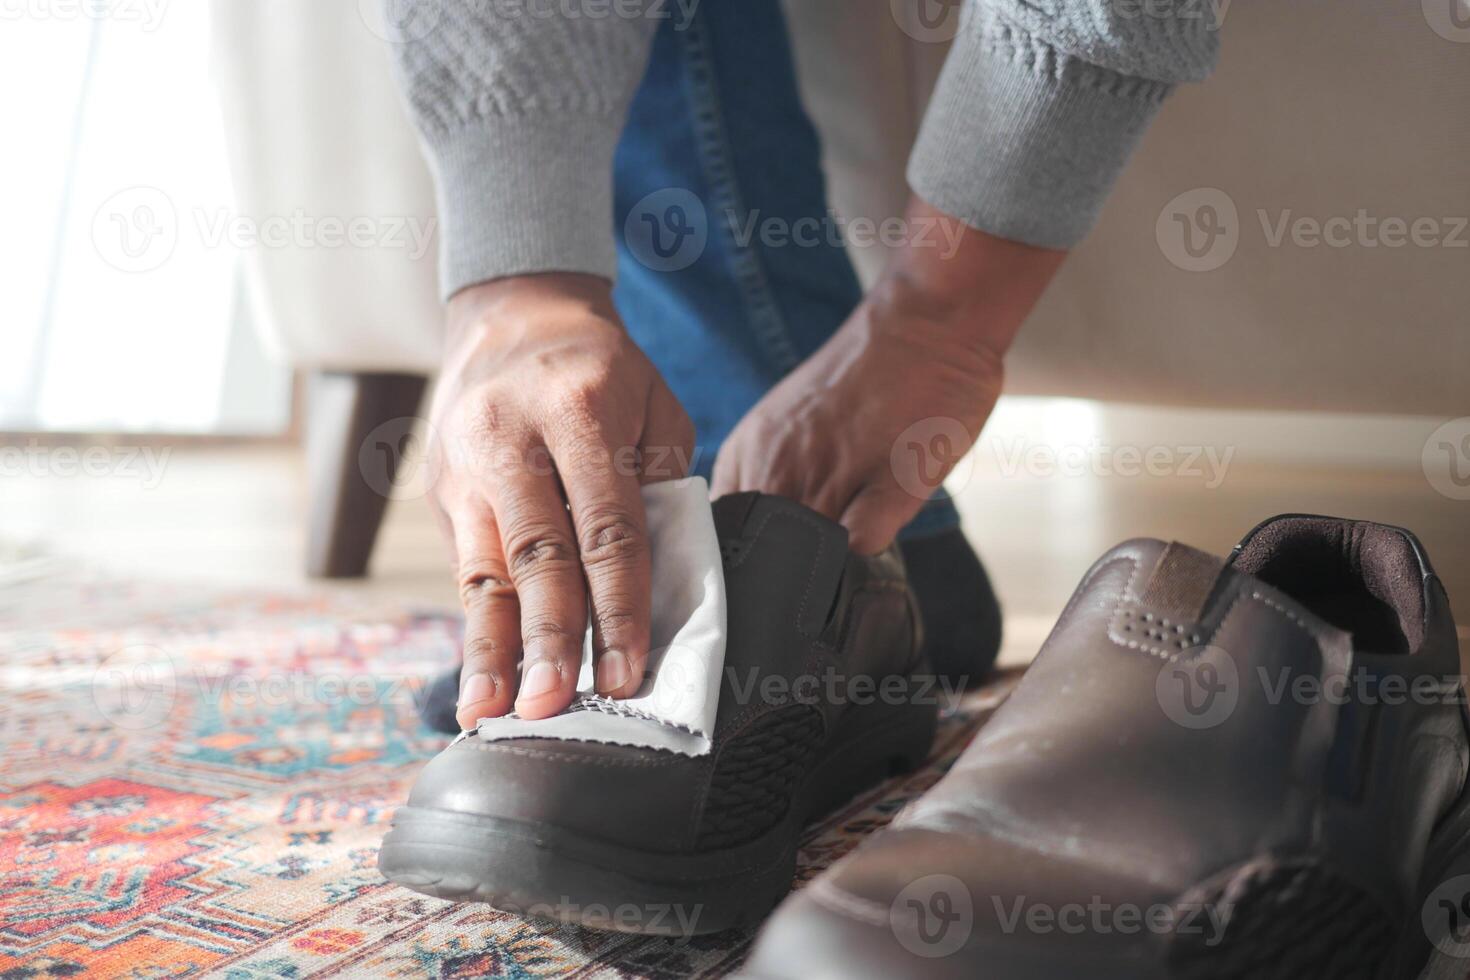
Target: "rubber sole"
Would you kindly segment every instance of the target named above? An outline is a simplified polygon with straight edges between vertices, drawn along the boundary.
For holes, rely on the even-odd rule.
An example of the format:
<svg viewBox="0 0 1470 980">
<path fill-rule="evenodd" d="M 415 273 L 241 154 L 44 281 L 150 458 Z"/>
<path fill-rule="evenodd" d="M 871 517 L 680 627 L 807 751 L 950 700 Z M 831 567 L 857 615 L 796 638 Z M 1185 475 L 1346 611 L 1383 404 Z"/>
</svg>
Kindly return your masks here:
<svg viewBox="0 0 1470 980">
<path fill-rule="evenodd" d="M 900 706 L 855 707 L 809 769 L 784 819 L 762 837 L 741 846 L 710 852 L 674 854 L 636 850 L 570 833 L 553 826 L 418 807 L 400 808 L 379 853 L 379 870 L 392 882 L 422 893 L 449 900 L 482 902 L 509 912 L 610 931 L 669 936 L 706 934 L 759 923 L 788 890 L 795 871 L 797 847 L 802 828 L 813 819 L 899 771 L 913 770 L 927 758 L 938 722 L 933 706 L 907 704 Z"/>
<path fill-rule="evenodd" d="M 1323 864 L 1309 859 L 1276 861 L 1262 859 L 1240 867 L 1192 891 L 1184 900 L 1194 907 L 1226 908 L 1231 912 L 1224 936 L 1208 943 L 1179 936 L 1170 943 L 1167 974 L 1170 980 L 1224 980 L 1239 977 L 1291 980 L 1300 977 L 1330 977 L 1334 980 L 1464 980 L 1470 973 L 1470 790 L 1468 786 L 1432 839 L 1426 853 L 1416 901 L 1409 909 L 1392 910 L 1357 884 Z"/>
<path fill-rule="evenodd" d="M 1395 919 L 1373 896 L 1317 861 L 1261 859 L 1234 869 L 1189 892 L 1177 905 L 1182 927 L 1169 943 L 1167 976 L 1172 980 L 1221 980 L 1240 977 L 1280 980 L 1319 977 L 1340 980 L 1375 980 L 1394 949 Z M 1201 909 L 1227 913 L 1223 935 L 1209 927 L 1204 914 L 1188 917 Z"/>
</svg>

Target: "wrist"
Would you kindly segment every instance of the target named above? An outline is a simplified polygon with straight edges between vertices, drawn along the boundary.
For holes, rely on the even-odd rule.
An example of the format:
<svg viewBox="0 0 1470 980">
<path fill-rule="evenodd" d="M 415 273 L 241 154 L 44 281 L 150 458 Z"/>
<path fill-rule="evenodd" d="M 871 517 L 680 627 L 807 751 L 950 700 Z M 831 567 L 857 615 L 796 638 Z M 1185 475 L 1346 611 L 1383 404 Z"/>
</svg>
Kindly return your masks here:
<svg viewBox="0 0 1470 980">
<path fill-rule="evenodd" d="M 1001 355 L 1008 349 L 1019 327 L 1046 289 L 1066 255 L 1064 251 L 1040 248 L 997 237 L 971 227 L 913 197 L 906 218 L 913 230 L 911 244 L 895 251 L 869 299 L 882 319 L 921 321 L 936 325 L 951 341 Z"/>
<path fill-rule="evenodd" d="M 601 319 L 622 329 L 612 301 L 612 285 L 607 279 L 591 274 L 559 272 L 548 272 L 503 277 L 470 286 L 454 294 L 448 304 L 446 352 L 493 330 L 512 334 L 537 321 L 553 324 L 576 320 Z"/>
</svg>

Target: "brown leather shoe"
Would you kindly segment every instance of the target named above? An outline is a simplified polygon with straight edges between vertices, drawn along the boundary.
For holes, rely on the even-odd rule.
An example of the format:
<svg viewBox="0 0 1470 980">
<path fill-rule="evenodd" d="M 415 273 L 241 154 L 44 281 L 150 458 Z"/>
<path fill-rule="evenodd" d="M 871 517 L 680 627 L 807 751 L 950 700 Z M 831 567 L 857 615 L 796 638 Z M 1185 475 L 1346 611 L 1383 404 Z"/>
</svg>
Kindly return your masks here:
<svg viewBox="0 0 1470 980">
<path fill-rule="evenodd" d="M 915 604 L 895 551 L 871 559 L 848 553 L 845 529 L 790 501 L 743 493 L 714 503 L 715 524 L 723 552 L 729 627 L 713 750 L 702 758 L 630 746 L 534 738 L 489 742 L 470 735 L 452 745 L 425 767 L 380 850 L 379 868 L 392 881 L 436 897 L 482 901 L 506 910 L 606 929 L 657 934 L 705 933 L 760 920 L 789 888 L 799 832 L 808 821 L 894 771 L 919 765 L 931 745 L 938 707 L 921 665 Z M 890 696 L 873 696 L 886 680 Z"/>
<path fill-rule="evenodd" d="M 1320 517 L 1286 515 L 1260 525 L 1224 561 L 1182 545 L 1136 539 L 1111 550 L 1089 571 L 1032 667 L 947 776 L 885 830 L 782 905 L 764 931 L 746 968 L 753 977 L 1093 978 L 1404 978 L 1420 976 L 1431 953 L 1463 977 L 1470 953 L 1470 795 L 1466 791 L 1467 731 L 1454 623 L 1445 594 L 1415 537 L 1397 527 Z"/>
</svg>

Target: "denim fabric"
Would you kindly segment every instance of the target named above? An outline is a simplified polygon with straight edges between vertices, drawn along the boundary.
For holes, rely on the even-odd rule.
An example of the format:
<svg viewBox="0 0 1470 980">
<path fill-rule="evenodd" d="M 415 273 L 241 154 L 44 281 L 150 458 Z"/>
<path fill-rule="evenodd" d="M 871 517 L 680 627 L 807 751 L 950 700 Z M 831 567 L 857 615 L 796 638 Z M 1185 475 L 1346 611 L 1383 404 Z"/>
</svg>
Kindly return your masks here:
<svg viewBox="0 0 1470 980">
<path fill-rule="evenodd" d="M 800 102 L 789 40 L 779 0 L 703 0 L 687 24 L 674 17 L 659 25 L 649 67 L 635 98 L 615 157 L 615 223 L 619 254 L 615 301 L 634 339 L 657 366 L 690 415 L 699 434 L 695 471 L 708 476 L 718 449 L 738 421 L 761 396 L 830 337 L 860 301 L 862 292 L 849 258 L 832 231 L 817 135 Z M 902 534 L 919 536 L 958 526 L 958 515 L 942 491 Z"/>
</svg>

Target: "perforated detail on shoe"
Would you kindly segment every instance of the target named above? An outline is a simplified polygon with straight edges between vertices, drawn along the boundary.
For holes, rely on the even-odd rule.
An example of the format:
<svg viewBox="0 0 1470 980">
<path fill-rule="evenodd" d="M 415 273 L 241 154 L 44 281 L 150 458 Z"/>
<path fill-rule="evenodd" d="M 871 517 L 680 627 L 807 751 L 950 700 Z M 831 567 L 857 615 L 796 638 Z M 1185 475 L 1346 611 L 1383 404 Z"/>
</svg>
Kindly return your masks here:
<svg viewBox="0 0 1470 980">
<path fill-rule="evenodd" d="M 720 749 L 696 840 L 697 850 L 719 849 L 748 842 L 767 832 L 785 817 L 799 782 L 810 767 L 823 736 L 823 721 L 817 709 L 810 705 L 790 705 L 763 716 Z"/>
<path fill-rule="evenodd" d="M 747 543 L 744 539 L 733 538 L 722 541 L 720 547 L 722 562 L 726 565 L 737 563 L 744 553 Z"/>
</svg>

